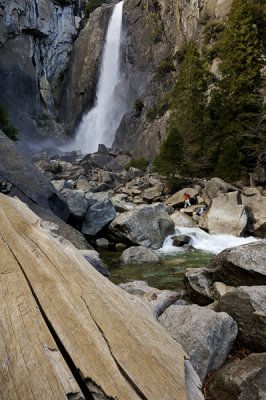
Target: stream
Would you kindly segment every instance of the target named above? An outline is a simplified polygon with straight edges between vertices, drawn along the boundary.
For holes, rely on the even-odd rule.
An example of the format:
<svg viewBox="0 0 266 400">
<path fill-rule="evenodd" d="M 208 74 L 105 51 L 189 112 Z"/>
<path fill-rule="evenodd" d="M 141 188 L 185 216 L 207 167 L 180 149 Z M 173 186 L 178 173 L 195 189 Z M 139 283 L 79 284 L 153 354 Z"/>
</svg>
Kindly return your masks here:
<svg viewBox="0 0 266 400">
<path fill-rule="evenodd" d="M 135 280 L 142 280 L 147 281 L 148 285 L 162 290 L 167 289 L 172 290 L 183 289 L 183 281 L 184 273 L 187 268 L 197 268 L 206 267 L 211 258 L 225 249 L 256 241 L 257 239 L 253 237 L 241 238 L 229 235 L 222 234 L 218 235 L 211 235 L 207 233 L 199 228 L 192 228 L 176 227 L 175 234 L 185 234 L 190 236 L 190 245 L 193 246 L 189 249 L 172 246 L 172 234 L 166 238 L 162 247 L 155 252 L 160 256 L 161 264 L 144 264 L 124 265 L 119 260 L 121 253 L 117 251 L 101 250 L 100 253 L 101 257 L 111 274 L 110 279 L 113 283 L 117 284 Z"/>
</svg>

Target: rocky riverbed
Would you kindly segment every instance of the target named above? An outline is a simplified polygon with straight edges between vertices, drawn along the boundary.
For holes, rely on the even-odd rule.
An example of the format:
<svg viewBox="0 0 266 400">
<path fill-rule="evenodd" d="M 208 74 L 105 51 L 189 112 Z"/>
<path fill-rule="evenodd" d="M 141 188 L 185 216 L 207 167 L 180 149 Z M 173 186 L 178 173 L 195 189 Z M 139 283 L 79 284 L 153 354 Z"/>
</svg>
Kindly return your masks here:
<svg viewBox="0 0 266 400">
<path fill-rule="evenodd" d="M 175 340 L 182 345 L 201 381 L 200 386 L 207 380 L 208 384 L 205 388 L 205 398 L 233 400 L 245 398 L 264 399 L 266 395 L 265 377 L 266 287 L 266 242 L 265 238 L 266 218 L 266 193 L 264 187 L 232 185 L 217 178 L 206 180 L 188 180 L 187 185 L 175 193 L 169 193 L 167 186 L 158 174 L 125 167 L 130 159 L 129 155 L 119 153 L 101 146 L 97 153 L 84 156 L 75 152 L 66 154 L 45 150 L 33 156 L 34 166 L 22 155 L 18 156 L 16 147 L 2 136 L 3 158 L 1 155 L 1 191 L 8 195 L 19 197 L 38 213 L 44 227 L 55 237 L 64 237 L 73 243 L 93 266 L 99 269 L 103 267 L 97 253 L 91 249 L 105 246 L 121 250 L 123 263 L 160 263 L 159 250 L 168 236 L 172 246 L 190 248 L 189 235 L 175 233 L 175 226 L 191 228 L 201 228 L 212 234 L 229 234 L 235 237 L 253 236 L 258 239 L 254 242 L 222 251 L 201 269 L 189 269 L 185 274 L 185 290 L 159 290 L 137 281 L 120 285 L 122 289 L 140 297 L 149 306 L 151 314 L 164 326 Z M 189 192 L 191 200 L 191 207 L 183 208 L 183 192 Z M 206 211 L 199 216 L 197 212 L 204 205 L 208 206 Z M 239 357 L 232 356 L 238 348 L 244 349 Z M 198 393 L 194 393 L 190 399 L 204 398 Z"/>
</svg>

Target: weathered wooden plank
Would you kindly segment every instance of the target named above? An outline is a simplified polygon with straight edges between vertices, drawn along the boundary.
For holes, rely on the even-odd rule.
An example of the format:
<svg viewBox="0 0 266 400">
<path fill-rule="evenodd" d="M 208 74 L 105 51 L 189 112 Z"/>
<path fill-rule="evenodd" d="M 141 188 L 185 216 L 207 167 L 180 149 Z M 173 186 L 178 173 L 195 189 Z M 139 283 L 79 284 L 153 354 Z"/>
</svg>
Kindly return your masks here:
<svg viewBox="0 0 266 400">
<path fill-rule="evenodd" d="M 121 400 L 147 399 L 152 400 L 186 400 L 186 394 L 184 372 L 184 353 L 181 348 L 156 321 L 141 301 L 125 293 L 101 275 L 71 246 L 65 246 L 54 241 L 40 228 L 37 217 L 20 201 L 0 195 L 0 231 L 9 248 L 28 281 L 46 320 L 52 326 L 64 349 L 71 358 L 77 371 L 87 384 L 95 399 L 115 398 Z"/>
<path fill-rule="evenodd" d="M 36 399 L 67 399 L 68 395 L 76 393 L 76 398 L 83 398 L 79 388 L 56 345 L 45 323 L 18 263 L 0 234 L 0 253 L 1 257 L 0 264 L 0 361 L 1 365 L 0 372 L 0 392 L 3 399 L 8 400 L 25 399 L 29 400 Z"/>
</svg>

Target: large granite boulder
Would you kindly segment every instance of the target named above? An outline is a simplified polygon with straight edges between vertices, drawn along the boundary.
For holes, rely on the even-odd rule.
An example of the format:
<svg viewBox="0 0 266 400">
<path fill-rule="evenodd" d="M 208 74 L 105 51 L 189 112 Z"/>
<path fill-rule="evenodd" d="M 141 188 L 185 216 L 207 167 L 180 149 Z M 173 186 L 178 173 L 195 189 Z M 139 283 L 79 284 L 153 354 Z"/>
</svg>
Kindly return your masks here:
<svg viewBox="0 0 266 400">
<path fill-rule="evenodd" d="M 69 210 L 67 205 L 63 198 L 55 189 L 48 179 L 30 162 L 29 157 L 18 150 L 16 144 L 9 139 L 0 130 L 0 180 L 10 183 L 12 186 L 10 193 L 11 196 L 16 196 L 29 205 L 36 205 L 44 209 L 52 212 L 61 219 L 66 220 L 69 215 Z"/>
<path fill-rule="evenodd" d="M 113 220 L 109 227 L 109 231 L 115 238 L 132 244 L 145 246 L 152 249 L 157 249 L 161 247 L 165 238 L 174 232 L 174 224 L 164 207 L 162 203 L 156 203 L 152 205 L 141 205 L 132 210 L 119 215 Z"/>
<path fill-rule="evenodd" d="M 184 227 L 197 227 L 197 226 L 196 222 L 192 220 L 189 216 L 179 211 L 175 211 L 174 213 L 170 215 L 171 218 L 175 224 L 175 226 Z"/>
<path fill-rule="evenodd" d="M 257 237 L 266 238 L 266 196 L 262 196 L 260 192 L 257 188 L 248 188 L 241 194 L 242 204 L 250 208 L 253 216 L 254 221 L 253 222 L 253 226 L 249 229 L 250 233 Z"/>
<path fill-rule="evenodd" d="M 221 297 L 219 301 L 215 306 L 215 310 L 226 312 L 237 322 L 239 329 L 239 336 L 238 334 L 239 341 L 254 351 L 266 351 L 266 286 L 255 286 L 249 287 L 245 286 L 241 286 Z"/>
<path fill-rule="evenodd" d="M 230 234 L 236 236 L 243 236 L 247 229 L 248 219 L 249 215 L 247 207 L 241 204 L 241 200 L 239 192 L 231 192 L 229 193 L 219 194 L 219 196 L 213 199 L 210 206 L 207 211 L 203 214 L 199 221 L 199 226 L 212 234 Z"/>
<path fill-rule="evenodd" d="M 213 399 L 226 400 L 261 400 L 266 399 L 266 353 L 262 353 L 260 354 L 251 354 L 242 360 L 238 359 L 231 362 L 213 373 L 208 385 L 209 392 Z"/>
<path fill-rule="evenodd" d="M 237 191 L 238 189 L 230 184 L 224 181 L 220 178 L 215 177 L 206 183 L 206 184 L 203 191 L 202 196 L 204 200 L 205 200 L 207 204 L 210 204 L 211 200 L 220 195 L 220 194 L 224 194 L 228 192 Z"/>
<path fill-rule="evenodd" d="M 159 322 L 164 326 L 177 342 L 181 344 L 190 357 L 190 362 L 202 381 L 210 371 L 215 370 L 223 365 L 235 340 L 238 331 L 236 322 L 227 313 L 217 313 L 211 310 L 195 305 L 171 305 L 159 318 Z"/>
<path fill-rule="evenodd" d="M 250 286 L 255 285 L 266 285 L 266 240 L 260 240 L 255 242 L 225 250 L 213 258 L 209 263 L 209 267 L 213 270 L 213 281 L 220 281 L 228 285 L 237 286 L 246 285 Z"/>
</svg>

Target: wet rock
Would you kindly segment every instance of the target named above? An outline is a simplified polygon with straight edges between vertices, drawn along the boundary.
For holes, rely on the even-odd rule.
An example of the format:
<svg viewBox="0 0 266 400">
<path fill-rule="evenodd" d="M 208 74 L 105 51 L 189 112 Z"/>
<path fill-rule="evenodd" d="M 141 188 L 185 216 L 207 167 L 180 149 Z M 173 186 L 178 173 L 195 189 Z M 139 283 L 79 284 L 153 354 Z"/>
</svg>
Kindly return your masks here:
<svg viewBox="0 0 266 400">
<path fill-rule="evenodd" d="M 151 263 L 158 263 L 160 262 L 160 258 L 150 249 L 146 247 L 142 246 L 134 246 L 129 248 L 124 251 L 123 252 L 120 259 L 122 263 L 127 264 L 132 264 Z"/>
<path fill-rule="evenodd" d="M 173 240 L 172 245 L 177 247 L 181 247 L 185 245 L 185 244 L 189 244 L 190 240 L 191 240 L 190 236 L 186 235 L 176 235 L 172 237 Z"/>
</svg>

